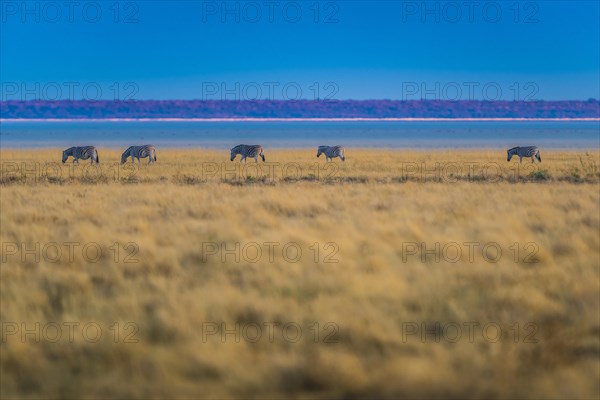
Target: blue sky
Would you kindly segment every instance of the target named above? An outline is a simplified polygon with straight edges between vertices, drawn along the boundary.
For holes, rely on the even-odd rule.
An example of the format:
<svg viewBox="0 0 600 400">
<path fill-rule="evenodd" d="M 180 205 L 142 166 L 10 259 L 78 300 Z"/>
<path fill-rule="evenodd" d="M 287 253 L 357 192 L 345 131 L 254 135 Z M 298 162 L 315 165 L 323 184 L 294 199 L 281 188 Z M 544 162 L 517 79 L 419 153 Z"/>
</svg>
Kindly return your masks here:
<svg viewBox="0 0 600 400">
<path fill-rule="evenodd" d="M 49 99 L 110 98 L 127 99 L 268 99 L 272 98 L 397 99 L 444 99 L 533 100 L 584 99 L 600 97 L 600 9 L 598 1 L 458 1 L 454 2 L 388 1 L 249 1 L 233 2 L 211 1 L 81 1 L 71 7 L 62 1 L 23 2 L 0 0 L 0 75 L 3 100 L 40 98 Z"/>
</svg>

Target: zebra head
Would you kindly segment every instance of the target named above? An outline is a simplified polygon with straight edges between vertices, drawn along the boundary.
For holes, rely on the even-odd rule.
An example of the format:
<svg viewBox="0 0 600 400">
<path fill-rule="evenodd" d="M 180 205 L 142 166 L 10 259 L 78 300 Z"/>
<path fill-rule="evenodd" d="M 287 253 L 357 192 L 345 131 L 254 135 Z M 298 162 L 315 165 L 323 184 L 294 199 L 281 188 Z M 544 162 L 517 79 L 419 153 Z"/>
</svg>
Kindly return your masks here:
<svg viewBox="0 0 600 400">
<path fill-rule="evenodd" d="M 512 148 L 508 150 L 507 151 L 507 160 L 509 163 L 512 157 L 516 152 L 518 148 L 519 147 L 514 147 L 516 148 Z"/>
<path fill-rule="evenodd" d="M 127 158 L 129 155 L 131 148 L 130 146 L 128 149 L 124 151 L 121 157 L 121 164 L 123 164 L 125 163 Z"/>
<path fill-rule="evenodd" d="M 233 161 L 236 155 L 237 155 L 237 151 L 236 153 L 235 148 L 232 148 L 231 151 L 230 157 L 230 161 Z"/>
<path fill-rule="evenodd" d="M 62 163 L 65 163 L 68 157 L 67 150 L 66 150 L 62 152 Z"/>
<path fill-rule="evenodd" d="M 318 149 L 317 154 L 317 158 L 321 156 L 320 155 L 324 153 L 325 151 L 325 147 L 327 146 L 319 146 Z"/>
</svg>

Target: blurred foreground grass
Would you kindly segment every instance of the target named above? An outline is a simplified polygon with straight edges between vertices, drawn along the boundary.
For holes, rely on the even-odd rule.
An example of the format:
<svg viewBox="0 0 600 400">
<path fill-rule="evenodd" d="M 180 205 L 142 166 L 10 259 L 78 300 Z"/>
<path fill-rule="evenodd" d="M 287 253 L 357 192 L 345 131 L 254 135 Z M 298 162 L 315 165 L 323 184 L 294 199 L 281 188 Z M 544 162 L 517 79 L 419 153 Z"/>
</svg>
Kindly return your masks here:
<svg viewBox="0 0 600 400">
<path fill-rule="evenodd" d="M 0 186 L 2 261 L 0 271 L 1 397 L 40 398 L 190 397 L 197 398 L 305 397 L 312 398 L 418 397 L 471 398 L 597 398 L 599 394 L 600 195 L 599 152 L 542 152 L 542 164 L 507 162 L 505 151 L 388 151 L 347 149 L 347 162 L 326 163 L 311 150 L 266 150 L 267 164 L 229 162 L 228 152 L 159 149 L 157 165 L 118 166 L 119 152 L 100 149 L 100 166 L 60 164 L 60 149 L 34 151 L 2 150 Z"/>
</svg>

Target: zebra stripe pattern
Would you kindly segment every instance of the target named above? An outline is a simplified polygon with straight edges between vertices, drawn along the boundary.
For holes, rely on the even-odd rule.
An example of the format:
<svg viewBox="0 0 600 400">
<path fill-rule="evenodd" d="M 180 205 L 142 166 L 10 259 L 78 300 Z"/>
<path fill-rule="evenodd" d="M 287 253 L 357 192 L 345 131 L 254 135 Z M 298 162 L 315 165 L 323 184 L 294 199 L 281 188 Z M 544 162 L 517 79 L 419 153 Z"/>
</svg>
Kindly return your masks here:
<svg viewBox="0 0 600 400">
<path fill-rule="evenodd" d="M 332 158 L 338 157 L 343 161 L 345 161 L 344 149 L 342 146 L 336 145 L 338 146 L 319 146 L 318 149 L 317 156 L 318 158 L 321 154 L 325 154 L 326 158 L 327 161 L 332 160 Z"/>
<path fill-rule="evenodd" d="M 141 146 L 131 146 L 122 153 L 121 160 L 121 164 L 125 163 L 128 157 L 131 157 L 132 163 L 133 165 L 136 157 L 138 159 L 138 163 L 141 163 L 141 158 L 149 158 L 148 164 L 153 163 L 157 160 L 155 147 L 151 145 L 145 145 Z"/>
<path fill-rule="evenodd" d="M 232 162 L 239 153 L 241 156 L 240 162 L 245 160 L 249 157 L 250 158 L 254 158 L 257 163 L 259 155 L 265 163 L 265 158 L 262 146 L 258 145 L 246 145 L 242 144 L 237 146 L 236 146 L 231 149 L 231 154 L 230 159 Z"/>
<path fill-rule="evenodd" d="M 93 146 L 84 146 L 80 147 L 71 147 L 63 151 L 62 158 L 62 162 L 65 163 L 70 155 L 73 157 L 73 163 L 79 163 L 79 159 L 88 160 L 86 159 L 91 159 L 91 163 L 95 162 L 99 164 L 99 158 L 97 149 Z"/>
<path fill-rule="evenodd" d="M 526 147 L 515 147 L 507 150 L 507 161 L 510 161 L 513 156 L 515 155 L 519 157 L 521 163 L 523 158 L 524 157 L 530 157 L 533 164 L 534 162 L 534 157 L 538 159 L 539 162 L 541 162 L 541 158 L 539 149 L 535 146 L 528 146 Z"/>
</svg>

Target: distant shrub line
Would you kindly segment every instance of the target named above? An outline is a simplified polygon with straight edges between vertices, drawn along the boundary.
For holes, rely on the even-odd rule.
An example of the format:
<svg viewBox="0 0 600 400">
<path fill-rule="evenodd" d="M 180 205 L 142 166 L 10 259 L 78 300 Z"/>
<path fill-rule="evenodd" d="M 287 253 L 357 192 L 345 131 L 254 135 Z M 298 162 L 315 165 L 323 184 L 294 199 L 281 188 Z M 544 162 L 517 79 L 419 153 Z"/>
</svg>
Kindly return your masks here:
<svg viewBox="0 0 600 400">
<path fill-rule="evenodd" d="M 587 101 L 493 101 L 383 100 L 251 100 L 244 101 L 230 100 L 162 100 L 112 101 L 108 100 L 54 101 L 43 100 L 21 101 L 14 100 L 0 101 L 0 117 L 7 119 L 78 119 L 131 118 L 310 118 L 600 118 L 600 100 L 591 99 Z"/>
</svg>

